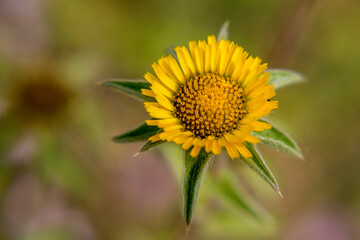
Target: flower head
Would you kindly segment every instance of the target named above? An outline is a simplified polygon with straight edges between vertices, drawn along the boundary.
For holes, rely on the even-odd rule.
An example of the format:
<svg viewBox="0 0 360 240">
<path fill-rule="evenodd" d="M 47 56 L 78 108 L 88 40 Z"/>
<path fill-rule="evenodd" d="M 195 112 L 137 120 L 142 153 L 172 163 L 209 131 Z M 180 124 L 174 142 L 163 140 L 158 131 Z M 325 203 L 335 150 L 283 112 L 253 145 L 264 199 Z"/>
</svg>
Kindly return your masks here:
<svg viewBox="0 0 360 240">
<path fill-rule="evenodd" d="M 259 121 L 257 119 L 264 117 L 277 107 L 278 102 L 269 100 L 275 96 L 274 86 L 269 83 L 269 73 L 264 71 L 268 67 L 258 58 L 249 57 L 247 52 L 233 42 L 226 40 L 217 41 L 215 36 L 209 36 L 207 41 L 190 41 L 188 50 L 185 46 L 175 48 L 177 59 L 170 55 L 161 59 L 152 65 L 156 75 L 147 72 L 144 77 L 151 85 L 150 90 L 142 89 L 142 94 L 155 98 L 157 102 L 145 102 L 145 108 L 153 119 L 145 121 L 149 125 L 158 126 L 162 131 L 148 139 L 154 142 L 162 140 L 180 144 L 185 151 L 191 148 L 190 156 L 196 157 L 202 148 L 217 155 L 221 154 L 221 148 L 224 146 L 231 158 L 237 158 L 241 156 L 245 158 L 253 157 L 251 153 L 244 145 L 245 142 L 257 144 L 260 140 L 250 134 L 254 131 L 261 131 L 272 128 L 270 124 Z"/>
<path fill-rule="evenodd" d="M 72 91 L 64 82 L 60 80 L 58 75 L 46 65 L 34 65 L 34 69 L 28 68 L 24 68 L 22 73 L 15 73 L 13 78 L 15 83 L 16 83 L 11 92 L 11 103 L 10 112 L 20 120 L 22 120 L 27 123 L 38 123 L 41 125 L 50 125 L 66 114 L 72 97 Z"/>
</svg>

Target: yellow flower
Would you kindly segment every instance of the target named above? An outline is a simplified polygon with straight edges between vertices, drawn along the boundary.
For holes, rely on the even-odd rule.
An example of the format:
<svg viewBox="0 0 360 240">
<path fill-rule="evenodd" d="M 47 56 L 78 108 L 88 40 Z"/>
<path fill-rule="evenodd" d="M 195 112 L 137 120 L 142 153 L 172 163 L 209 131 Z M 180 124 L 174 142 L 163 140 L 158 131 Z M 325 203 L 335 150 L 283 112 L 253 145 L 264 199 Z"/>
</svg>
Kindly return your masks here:
<svg viewBox="0 0 360 240">
<path fill-rule="evenodd" d="M 152 65 L 156 75 L 147 72 L 144 77 L 151 85 L 151 90 L 142 89 L 142 94 L 155 98 L 157 102 L 145 102 L 145 108 L 153 119 L 145 121 L 149 125 L 158 126 L 161 130 L 158 134 L 148 139 L 153 142 L 162 140 L 180 144 L 185 151 L 191 148 L 190 156 L 197 157 L 202 147 L 207 152 L 219 155 L 223 146 L 232 159 L 240 157 L 248 158 L 253 156 L 244 145 L 245 141 L 256 145 L 260 140 L 251 135 L 251 131 L 261 131 L 272 128 L 270 124 L 259 121 L 257 119 L 264 117 L 277 107 L 278 102 L 269 100 L 275 96 L 274 86 L 269 83 L 269 73 L 264 72 L 268 64 L 261 64 L 261 59 L 252 57 L 235 43 L 228 40 L 217 41 L 215 36 L 209 36 L 207 41 L 190 41 L 189 50 L 184 46 L 175 48 L 177 60 L 171 55 L 162 58 Z"/>
</svg>

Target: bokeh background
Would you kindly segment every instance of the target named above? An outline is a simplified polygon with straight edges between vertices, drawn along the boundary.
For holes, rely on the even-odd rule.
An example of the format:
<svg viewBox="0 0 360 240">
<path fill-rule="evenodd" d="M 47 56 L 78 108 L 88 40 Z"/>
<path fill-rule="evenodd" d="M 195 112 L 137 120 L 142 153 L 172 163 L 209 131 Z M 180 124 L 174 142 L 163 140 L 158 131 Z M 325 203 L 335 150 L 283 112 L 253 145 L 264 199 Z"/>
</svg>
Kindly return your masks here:
<svg viewBox="0 0 360 240">
<path fill-rule="evenodd" d="M 265 182 L 237 163 L 227 163 L 236 173 L 239 189 L 261 207 L 267 220 L 261 223 L 227 208 L 220 208 L 215 194 L 211 195 L 211 187 L 201 191 L 201 196 L 212 195 L 206 200 L 200 201 L 188 239 L 284 239 L 288 240 L 319 239 L 335 240 L 360 239 L 360 123 L 360 71 L 360 0 L 231 0 L 223 1 L 97 0 L 0 0 L 0 239 L 110 239 L 186 239 L 182 213 L 182 196 L 178 177 L 172 169 L 164 154 L 152 151 L 133 158 L 142 143 L 120 145 L 110 141 L 111 137 L 138 125 L 148 118 L 140 102 L 99 85 L 99 81 L 110 78 L 141 78 L 146 71 L 151 71 L 151 64 L 164 54 L 164 49 L 170 46 L 186 44 L 189 40 L 204 39 L 211 34 L 216 34 L 225 20 L 230 20 L 230 39 L 238 43 L 253 55 L 259 56 L 272 67 L 290 68 L 303 73 L 307 78 L 306 83 L 279 90 L 277 96 L 280 106 L 269 118 L 286 130 L 297 140 L 305 155 L 305 162 L 262 147 L 265 156 L 278 181 L 284 196 L 283 200 Z M 213 163 L 210 172 L 226 164 L 221 160 Z"/>
</svg>

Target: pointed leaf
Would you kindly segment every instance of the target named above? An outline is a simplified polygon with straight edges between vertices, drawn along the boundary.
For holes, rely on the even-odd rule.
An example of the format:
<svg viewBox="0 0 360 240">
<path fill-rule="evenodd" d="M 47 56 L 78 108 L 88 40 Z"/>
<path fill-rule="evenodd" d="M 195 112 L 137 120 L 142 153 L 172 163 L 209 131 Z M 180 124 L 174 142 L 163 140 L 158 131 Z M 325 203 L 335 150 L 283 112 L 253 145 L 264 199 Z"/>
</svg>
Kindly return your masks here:
<svg viewBox="0 0 360 240">
<path fill-rule="evenodd" d="M 201 184 L 203 175 L 207 167 L 209 162 L 210 154 L 206 153 L 204 149 L 202 149 L 199 154 L 196 158 L 190 157 L 190 150 L 185 151 L 185 170 L 183 186 L 184 202 L 184 214 L 186 225 L 187 231 L 191 223 L 195 210 Z"/>
<path fill-rule="evenodd" d="M 140 79 L 135 80 L 121 79 L 113 79 L 115 80 L 110 80 L 102 82 L 102 85 L 114 88 L 123 92 L 130 96 L 131 96 L 138 100 L 143 101 L 154 101 L 154 98 L 147 96 L 146 96 L 141 93 L 141 89 L 150 89 L 150 83 L 144 80 Z"/>
<path fill-rule="evenodd" d="M 275 148 L 276 149 L 294 156 L 303 159 L 303 154 L 302 156 L 301 150 L 298 146 L 296 142 L 283 131 L 271 123 L 272 124 L 272 128 L 268 130 L 265 130 L 261 132 L 252 132 L 252 135 L 260 139 L 263 143 L 271 146 Z M 262 120 L 259 121 L 266 122 L 268 121 Z"/>
<path fill-rule="evenodd" d="M 142 153 L 153 149 L 157 147 L 163 143 L 167 142 L 165 141 L 160 140 L 155 142 L 150 141 L 146 142 L 146 144 L 142 146 L 142 147 L 139 152 L 140 153 Z"/>
<path fill-rule="evenodd" d="M 259 152 L 258 151 L 253 145 L 249 143 L 245 143 L 244 145 L 248 148 L 251 153 L 252 153 L 253 157 L 245 159 L 241 158 L 242 161 L 252 169 L 269 184 L 282 196 L 278 185 L 275 178 L 268 167 L 266 163 Z"/>
<path fill-rule="evenodd" d="M 145 123 L 130 131 L 124 133 L 113 138 L 113 141 L 121 143 L 137 142 L 142 141 L 147 141 L 151 136 L 156 135 L 159 131 L 160 129 L 156 126 L 150 126 Z"/>
<path fill-rule="evenodd" d="M 217 36 L 217 41 L 220 41 L 221 39 L 228 40 L 229 33 L 228 35 L 229 26 L 230 22 L 228 21 L 226 21 L 221 27 Z"/>
<path fill-rule="evenodd" d="M 270 73 L 270 78 L 269 82 L 270 84 L 274 84 L 274 88 L 277 89 L 287 86 L 303 82 L 305 81 L 305 77 L 301 74 L 297 72 L 291 70 L 283 69 L 267 69 L 269 70 L 265 70 Z"/>
</svg>

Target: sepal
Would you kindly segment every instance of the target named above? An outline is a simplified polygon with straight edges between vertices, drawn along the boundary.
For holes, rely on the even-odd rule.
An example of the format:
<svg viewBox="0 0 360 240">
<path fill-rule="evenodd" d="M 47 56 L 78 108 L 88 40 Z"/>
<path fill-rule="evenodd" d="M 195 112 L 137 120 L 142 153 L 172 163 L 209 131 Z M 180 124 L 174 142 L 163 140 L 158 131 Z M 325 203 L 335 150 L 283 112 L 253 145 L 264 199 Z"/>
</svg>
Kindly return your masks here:
<svg viewBox="0 0 360 240">
<path fill-rule="evenodd" d="M 265 71 L 270 73 L 269 85 L 270 84 L 274 84 L 274 88 L 275 90 L 288 86 L 295 84 L 301 83 L 305 81 L 305 77 L 301 74 L 295 71 L 286 69 L 269 69 Z"/>
<path fill-rule="evenodd" d="M 293 139 L 287 134 L 279 128 L 271 123 L 272 127 L 273 128 L 258 132 L 252 132 L 252 135 L 258 138 L 262 141 L 262 143 L 269 145 L 274 148 L 278 150 L 299 158 L 303 160 L 303 156 L 301 150 L 298 146 L 294 139 Z M 267 123 L 269 123 L 267 121 L 262 119 L 261 121 Z"/>
<path fill-rule="evenodd" d="M 120 143 L 124 143 L 135 142 L 146 141 L 152 136 L 156 135 L 160 130 L 157 126 L 150 126 L 145 123 L 143 123 L 143 124 L 132 130 L 126 132 L 117 136 L 113 137 L 113 141 Z"/>
<path fill-rule="evenodd" d="M 225 21 L 225 22 L 221 27 L 217 36 L 217 41 L 219 41 L 223 39 L 226 40 L 228 40 L 229 36 L 229 27 L 230 23 L 229 21 Z"/>
<path fill-rule="evenodd" d="M 280 189 L 274 176 L 261 155 L 254 145 L 246 142 L 244 145 L 250 151 L 253 156 L 251 157 L 246 159 L 241 157 L 240 159 L 248 166 L 253 170 L 262 178 L 273 188 L 282 196 Z"/>
<path fill-rule="evenodd" d="M 186 230 L 188 230 L 192 221 L 196 206 L 201 184 L 203 175 L 207 168 L 211 154 L 206 153 L 206 151 L 202 148 L 198 156 L 194 158 L 190 154 L 190 150 L 185 151 L 184 155 L 185 165 L 185 169 L 183 185 L 184 205 L 184 215 L 186 226 Z"/>
<path fill-rule="evenodd" d="M 104 86 L 110 87 L 119 90 L 124 93 L 140 101 L 147 102 L 145 101 L 152 102 L 156 100 L 152 97 L 146 96 L 142 94 L 141 89 L 150 89 L 150 82 L 149 84 L 146 80 L 140 79 L 133 80 L 127 79 L 114 79 L 112 80 L 108 80 L 101 83 Z"/>
</svg>

